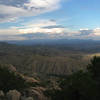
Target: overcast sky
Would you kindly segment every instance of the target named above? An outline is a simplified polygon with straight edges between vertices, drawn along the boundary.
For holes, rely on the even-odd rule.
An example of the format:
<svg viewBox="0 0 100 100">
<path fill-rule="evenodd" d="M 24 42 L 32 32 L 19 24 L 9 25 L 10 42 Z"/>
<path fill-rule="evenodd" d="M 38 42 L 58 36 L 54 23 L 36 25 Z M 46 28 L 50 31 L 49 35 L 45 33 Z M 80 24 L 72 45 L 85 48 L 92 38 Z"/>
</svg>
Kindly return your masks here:
<svg viewBox="0 0 100 100">
<path fill-rule="evenodd" d="M 37 39 L 47 39 L 54 38 L 52 39 L 59 38 L 69 38 L 90 39 L 100 39 L 100 0 L 0 0 L 0 40 L 18 40 Z"/>
</svg>

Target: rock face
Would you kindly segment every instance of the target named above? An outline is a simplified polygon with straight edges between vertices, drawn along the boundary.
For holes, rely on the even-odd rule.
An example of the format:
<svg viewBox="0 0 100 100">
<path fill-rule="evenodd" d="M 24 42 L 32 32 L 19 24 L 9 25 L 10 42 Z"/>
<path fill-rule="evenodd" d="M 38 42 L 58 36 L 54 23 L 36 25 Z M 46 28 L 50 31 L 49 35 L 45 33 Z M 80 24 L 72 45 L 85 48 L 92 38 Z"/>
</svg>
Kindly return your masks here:
<svg viewBox="0 0 100 100">
<path fill-rule="evenodd" d="M 21 93 L 16 90 L 11 90 L 6 94 L 8 95 L 6 95 L 8 100 L 20 100 L 21 94 Z"/>
</svg>

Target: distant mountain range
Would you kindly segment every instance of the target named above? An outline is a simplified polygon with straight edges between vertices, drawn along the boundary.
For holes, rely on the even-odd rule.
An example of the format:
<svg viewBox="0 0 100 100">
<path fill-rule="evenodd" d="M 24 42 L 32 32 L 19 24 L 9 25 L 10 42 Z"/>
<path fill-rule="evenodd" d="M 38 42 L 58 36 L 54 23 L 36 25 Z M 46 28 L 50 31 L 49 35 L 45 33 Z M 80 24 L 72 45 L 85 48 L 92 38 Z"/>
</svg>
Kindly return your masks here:
<svg viewBox="0 0 100 100">
<path fill-rule="evenodd" d="M 100 42 L 99 40 L 85 39 L 32 39 L 34 40 L 30 39 L 32 40 L 20 40 L 16 41 L 18 40 L 14 41 L 3 41 L 11 44 L 25 45 L 57 45 L 55 44 L 60 45 L 66 45 L 64 44 L 69 45 L 82 45 L 86 46 L 89 45 L 90 46 L 91 45 L 98 44 L 99 46 Z"/>
</svg>

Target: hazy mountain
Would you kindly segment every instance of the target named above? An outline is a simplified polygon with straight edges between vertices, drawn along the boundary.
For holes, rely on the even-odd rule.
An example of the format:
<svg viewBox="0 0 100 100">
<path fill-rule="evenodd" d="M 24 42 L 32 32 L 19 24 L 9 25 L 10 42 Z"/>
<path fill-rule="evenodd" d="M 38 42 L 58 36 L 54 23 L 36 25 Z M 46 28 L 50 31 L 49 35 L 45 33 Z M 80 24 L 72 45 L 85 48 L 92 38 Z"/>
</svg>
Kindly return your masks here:
<svg viewBox="0 0 100 100">
<path fill-rule="evenodd" d="M 55 45 L 56 44 L 71 44 L 69 45 L 74 44 L 76 44 L 74 45 L 79 44 L 92 44 L 90 45 L 97 43 L 95 44 L 99 44 L 100 42 L 100 41 L 96 40 L 88 39 L 32 39 L 34 40 L 30 39 L 32 40 L 20 40 L 16 41 L 18 40 L 14 41 L 6 41 L 7 42 L 11 44 L 25 45 L 31 45 L 42 44 L 46 45 L 45 44 Z M 4 41 L 4 42 L 5 42 L 5 41 Z"/>
</svg>

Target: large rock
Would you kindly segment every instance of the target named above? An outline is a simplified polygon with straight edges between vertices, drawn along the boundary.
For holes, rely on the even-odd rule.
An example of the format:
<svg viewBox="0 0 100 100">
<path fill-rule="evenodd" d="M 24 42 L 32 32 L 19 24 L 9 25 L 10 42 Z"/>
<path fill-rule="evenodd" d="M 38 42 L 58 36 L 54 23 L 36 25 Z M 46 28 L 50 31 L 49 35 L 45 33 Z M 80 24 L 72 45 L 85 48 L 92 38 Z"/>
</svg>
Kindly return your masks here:
<svg viewBox="0 0 100 100">
<path fill-rule="evenodd" d="M 25 76 L 24 75 L 24 80 L 29 83 L 38 83 L 40 82 L 35 79 L 31 77 Z"/>
<path fill-rule="evenodd" d="M 5 95 L 3 91 L 0 91 L 0 100 L 4 100 L 5 99 Z"/>
<path fill-rule="evenodd" d="M 25 95 L 30 96 L 28 97 L 33 97 L 34 99 L 35 100 L 46 100 L 48 99 L 44 96 L 43 92 L 45 89 L 41 87 L 32 87 L 30 88 L 25 91 Z"/>
<path fill-rule="evenodd" d="M 13 65 L 3 64 L 1 66 L 0 64 L 0 68 L 4 68 L 8 69 L 9 72 L 16 72 L 16 69 Z"/>
<path fill-rule="evenodd" d="M 0 91 L 0 97 L 4 97 L 5 96 L 3 91 Z"/>
<path fill-rule="evenodd" d="M 8 95 L 6 95 L 8 100 L 20 100 L 21 94 L 21 93 L 16 90 L 11 90 L 6 94 Z"/>
<path fill-rule="evenodd" d="M 16 72 L 16 68 L 12 65 L 9 65 L 8 68 L 9 71 L 12 72 Z"/>
</svg>

